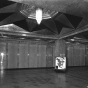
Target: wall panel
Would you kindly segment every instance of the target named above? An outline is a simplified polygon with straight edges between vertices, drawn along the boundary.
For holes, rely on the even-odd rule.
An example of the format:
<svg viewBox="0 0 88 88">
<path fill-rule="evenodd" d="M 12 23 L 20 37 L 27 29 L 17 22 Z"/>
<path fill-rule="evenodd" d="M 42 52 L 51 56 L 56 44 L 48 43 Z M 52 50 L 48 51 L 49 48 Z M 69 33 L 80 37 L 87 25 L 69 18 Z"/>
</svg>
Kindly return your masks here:
<svg viewBox="0 0 88 88">
<path fill-rule="evenodd" d="M 25 54 L 25 68 L 28 68 L 29 66 L 29 54 L 28 50 L 29 52 L 28 47 L 28 43 L 24 44 L 24 46 L 25 50 L 24 48 Z"/>
<path fill-rule="evenodd" d="M 85 66 L 85 45 L 81 44 L 80 47 L 80 66 Z"/>
<path fill-rule="evenodd" d="M 85 50 L 85 65 L 88 66 L 88 45 L 86 45 Z"/>
<path fill-rule="evenodd" d="M 72 45 L 68 45 L 67 48 L 67 66 L 74 66 L 74 53 L 73 55 L 74 50 L 73 52 L 74 49 Z"/>
<path fill-rule="evenodd" d="M 19 47 L 19 68 L 27 68 L 28 66 L 28 44 L 25 43 L 21 44 L 20 42 Z"/>
<path fill-rule="evenodd" d="M 8 45 L 8 68 L 18 68 L 17 63 L 18 65 L 18 60 L 17 56 L 18 52 L 18 43 L 13 42 L 9 42 Z"/>
<path fill-rule="evenodd" d="M 29 68 L 36 68 L 37 66 L 37 44 L 34 44 L 30 43 L 29 46 Z"/>
<path fill-rule="evenodd" d="M 38 60 L 37 58 L 38 62 L 37 65 L 38 63 L 38 67 L 46 67 L 46 45 L 40 44 L 38 46 Z"/>
<path fill-rule="evenodd" d="M 55 46 L 53 44 L 53 67 L 55 67 Z"/>
<path fill-rule="evenodd" d="M 76 44 L 69 43 L 71 44 L 67 45 L 67 58 L 68 66 L 84 66 L 85 64 L 85 45 L 78 43 L 74 43 Z"/>
<path fill-rule="evenodd" d="M 80 48 L 79 44 L 75 44 L 74 47 L 74 54 L 73 52 L 74 56 L 74 66 L 80 66 Z"/>
<path fill-rule="evenodd" d="M 46 51 L 47 49 L 46 54 L 46 67 L 53 67 L 53 46 L 49 44 L 48 46 L 47 44 L 47 48 Z"/>
</svg>

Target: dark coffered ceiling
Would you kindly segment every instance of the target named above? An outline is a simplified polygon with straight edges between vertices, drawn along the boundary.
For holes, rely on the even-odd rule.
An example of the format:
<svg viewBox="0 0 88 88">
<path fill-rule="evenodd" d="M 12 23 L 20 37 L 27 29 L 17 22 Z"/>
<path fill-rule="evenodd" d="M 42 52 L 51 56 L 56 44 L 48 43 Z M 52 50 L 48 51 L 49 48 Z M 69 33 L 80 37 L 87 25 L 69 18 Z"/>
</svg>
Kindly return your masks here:
<svg viewBox="0 0 88 88">
<path fill-rule="evenodd" d="M 37 34 L 48 35 L 58 35 L 59 37 L 64 35 L 65 34 L 72 32 L 75 32 L 73 31 L 78 30 L 82 28 L 83 31 L 86 25 L 88 25 L 88 4 L 87 0 L 86 1 L 84 0 L 55 0 L 56 1 L 49 0 L 45 0 L 47 2 L 43 2 L 43 3 L 42 5 L 42 2 L 38 2 L 41 4 L 36 3 L 38 4 L 34 3 L 37 1 L 33 0 L 35 1 L 33 2 L 30 0 L 29 1 L 27 0 L 26 1 L 25 3 L 28 3 L 30 5 L 34 5 L 38 7 L 39 6 L 43 8 L 49 9 L 53 11 L 58 11 L 58 14 L 57 14 L 53 17 L 50 19 L 46 19 L 42 21 L 40 25 L 38 25 L 36 21 L 32 19 L 29 19 L 22 14 L 20 12 L 20 8 L 21 10 L 22 3 L 12 1 L 8 0 L 0 0 L 0 26 L 10 24 L 12 23 L 25 30 L 29 32 L 32 32 Z M 82 33 L 79 34 L 83 36 L 86 38 L 87 38 L 88 33 L 87 31 L 82 35 Z M 44 5 L 44 3 L 45 3 L 47 4 Z M 42 0 L 40 0 L 42 1 L 44 0 Z M 73 1 L 75 2 L 72 2 Z"/>
</svg>

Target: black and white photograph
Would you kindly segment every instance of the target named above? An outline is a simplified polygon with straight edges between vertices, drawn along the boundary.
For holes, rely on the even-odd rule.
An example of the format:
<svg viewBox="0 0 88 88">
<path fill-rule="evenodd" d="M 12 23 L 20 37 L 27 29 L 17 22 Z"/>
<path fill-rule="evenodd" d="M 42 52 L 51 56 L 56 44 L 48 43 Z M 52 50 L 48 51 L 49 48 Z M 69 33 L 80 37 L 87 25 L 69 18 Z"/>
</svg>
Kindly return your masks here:
<svg viewBox="0 0 88 88">
<path fill-rule="evenodd" d="M 0 88 L 88 88 L 88 0 L 0 0 Z"/>
</svg>

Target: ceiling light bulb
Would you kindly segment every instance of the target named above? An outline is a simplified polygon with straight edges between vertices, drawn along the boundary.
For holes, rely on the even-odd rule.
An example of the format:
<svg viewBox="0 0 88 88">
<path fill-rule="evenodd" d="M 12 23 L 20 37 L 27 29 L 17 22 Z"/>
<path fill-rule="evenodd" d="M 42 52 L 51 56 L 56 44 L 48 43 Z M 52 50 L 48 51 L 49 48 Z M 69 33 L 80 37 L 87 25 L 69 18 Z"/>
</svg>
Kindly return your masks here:
<svg viewBox="0 0 88 88">
<path fill-rule="evenodd" d="M 38 24 L 40 24 L 42 20 L 42 10 L 38 8 L 36 11 L 36 20 Z"/>
<path fill-rule="evenodd" d="M 71 39 L 71 41 L 74 41 L 74 39 Z"/>
<path fill-rule="evenodd" d="M 4 53 L 1 53 L 2 58 L 4 55 Z"/>
</svg>

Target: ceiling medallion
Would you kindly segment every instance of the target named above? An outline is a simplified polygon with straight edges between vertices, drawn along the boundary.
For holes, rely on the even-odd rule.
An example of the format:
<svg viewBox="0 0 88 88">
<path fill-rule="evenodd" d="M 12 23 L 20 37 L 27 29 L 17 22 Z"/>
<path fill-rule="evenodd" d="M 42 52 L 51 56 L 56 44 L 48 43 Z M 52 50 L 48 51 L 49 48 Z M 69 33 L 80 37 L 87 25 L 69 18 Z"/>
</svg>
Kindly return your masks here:
<svg viewBox="0 0 88 88">
<path fill-rule="evenodd" d="M 36 20 L 38 24 L 40 24 L 42 20 L 47 19 L 49 19 L 55 16 L 58 12 L 56 11 L 47 10 L 47 9 L 35 6 L 34 5 L 22 4 L 20 11 L 23 15 L 30 19 L 35 19 Z"/>
</svg>

